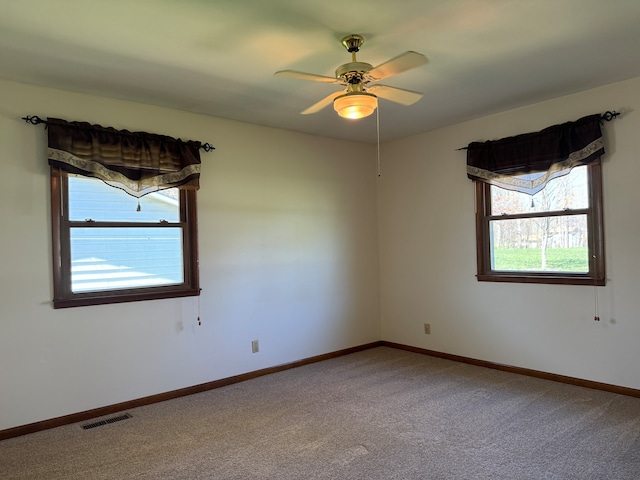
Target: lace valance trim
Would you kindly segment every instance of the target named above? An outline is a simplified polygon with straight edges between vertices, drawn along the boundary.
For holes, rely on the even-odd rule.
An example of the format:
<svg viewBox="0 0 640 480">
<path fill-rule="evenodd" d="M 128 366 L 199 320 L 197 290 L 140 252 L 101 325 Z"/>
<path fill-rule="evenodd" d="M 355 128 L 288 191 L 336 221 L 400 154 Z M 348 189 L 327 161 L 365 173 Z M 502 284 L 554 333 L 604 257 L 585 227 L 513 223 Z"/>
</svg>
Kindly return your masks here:
<svg viewBox="0 0 640 480">
<path fill-rule="evenodd" d="M 48 157 L 50 162 L 70 166 L 74 172 L 80 172 L 84 175 L 97 178 L 112 186 L 120 188 L 130 195 L 139 198 L 149 193 L 168 188 L 176 187 L 185 184 L 195 175 L 200 175 L 201 164 L 191 164 L 179 171 L 150 176 L 139 180 L 133 180 L 118 172 L 112 170 L 98 162 L 82 159 L 66 151 L 52 148 L 48 148 Z"/>
</svg>

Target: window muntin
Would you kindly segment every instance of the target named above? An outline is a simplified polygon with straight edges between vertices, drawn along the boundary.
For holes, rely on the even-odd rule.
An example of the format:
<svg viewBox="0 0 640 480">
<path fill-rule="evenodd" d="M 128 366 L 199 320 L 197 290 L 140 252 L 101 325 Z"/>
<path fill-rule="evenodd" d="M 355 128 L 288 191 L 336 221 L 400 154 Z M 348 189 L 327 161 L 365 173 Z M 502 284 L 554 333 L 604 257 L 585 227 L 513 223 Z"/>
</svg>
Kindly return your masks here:
<svg viewBox="0 0 640 480">
<path fill-rule="evenodd" d="M 138 209 L 138 200 L 119 189 L 107 185 L 96 179 L 69 174 L 52 169 L 52 196 L 54 259 L 54 308 L 194 295 L 198 295 L 195 191 L 174 188 L 146 195 L 140 201 L 142 208 Z"/>
<path fill-rule="evenodd" d="M 601 182 L 600 163 L 576 167 L 567 175 L 551 180 L 544 189 L 533 196 L 507 190 L 480 182 L 476 184 L 477 202 L 478 206 L 476 218 L 478 261 L 478 281 L 502 281 L 535 283 L 604 284 L 604 249 L 603 244 Z"/>
</svg>

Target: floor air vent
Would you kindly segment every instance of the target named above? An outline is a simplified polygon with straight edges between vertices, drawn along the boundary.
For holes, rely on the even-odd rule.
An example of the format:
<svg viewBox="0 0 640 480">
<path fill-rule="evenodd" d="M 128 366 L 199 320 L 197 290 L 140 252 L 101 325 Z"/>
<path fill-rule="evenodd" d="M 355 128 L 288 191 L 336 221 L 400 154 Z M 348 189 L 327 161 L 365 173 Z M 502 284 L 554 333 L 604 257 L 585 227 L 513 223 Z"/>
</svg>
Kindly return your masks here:
<svg viewBox="0 0 640 480">
<path fill-rule="evenodd" d="M 98 427 L 117 422 L 131 418 L 131 415 L 127 413 L 119 416 L 105 419 L 88 424 L 82 425 L 82 430 L 86 430 Z"/>
</svg>

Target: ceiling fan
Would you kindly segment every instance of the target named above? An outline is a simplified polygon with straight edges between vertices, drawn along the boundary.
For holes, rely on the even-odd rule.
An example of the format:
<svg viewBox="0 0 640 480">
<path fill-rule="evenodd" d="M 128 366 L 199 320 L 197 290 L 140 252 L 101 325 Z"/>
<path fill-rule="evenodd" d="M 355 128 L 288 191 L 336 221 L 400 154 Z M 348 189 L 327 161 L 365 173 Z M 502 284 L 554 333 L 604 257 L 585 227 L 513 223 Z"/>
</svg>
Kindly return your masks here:
<svg viewBox="0 0 640 480">
<path fill-rule="evenodd" d="M 332 103 L 336 111 L 340 116 L 353 119 L 366 117 L 376 110 L 378 97 L 397 103 L 405 105 L 410 105 L 416 102 L 422 97 L 422 93 L 375 83 L 381 80 L 428 63 L 427 58 L 422 54 L 412 51 L 408 51 L 385 62 L 375 67 L 368 63 L 357 61 L 356 54 L 364 42 L 364 37 L 360 35 L 349 35 L 342 38 L 341 43 L 352 56 L 352 61 L 339 66 L 334 73 L 336 78 L 290 70 L 281 70 L 274 74 L 278 76 L 343 85 L 347 89 L 332 93 L 318 102 L 304 110 L 300 114 L 310 114 L 318 112 Z"/>
</svg>

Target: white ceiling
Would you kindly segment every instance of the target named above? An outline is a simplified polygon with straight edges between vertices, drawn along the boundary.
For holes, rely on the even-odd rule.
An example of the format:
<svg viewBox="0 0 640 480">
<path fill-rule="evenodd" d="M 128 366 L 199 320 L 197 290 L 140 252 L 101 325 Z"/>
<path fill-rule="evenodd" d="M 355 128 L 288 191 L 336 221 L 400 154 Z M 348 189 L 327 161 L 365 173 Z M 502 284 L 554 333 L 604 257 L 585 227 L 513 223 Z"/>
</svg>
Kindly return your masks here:
<svg viewBox="0 0 640 480">
<path fill-rule="evenodd" d="M 320 135 L 369 142 L 376 142 L 376 115 L 358 121 L 342 119 L 329 107 L 311 116 L 298 113 L 340 86 L 273 76 L 276 70 L 290 69 L 331 76 L 337 66 L 351 60 L 339 39 L 348 34 L 362 34 L 366 39 L 357 60 L 376 65 L 410 49 L 428 56 L 429 64 L 384 80 L 384 84 L 424 92 L 424 97 L 413 106 L 402 106 L 380 99 L 380 141 L 391 140 L 492 113 L 640 75 L 640 1 L 636 0 L 137 0 L 0 0 L 0 75 L 6 79 L 146 103 Z M 47 111 L 23 112 L 47 117 Z"/>
</svg>

